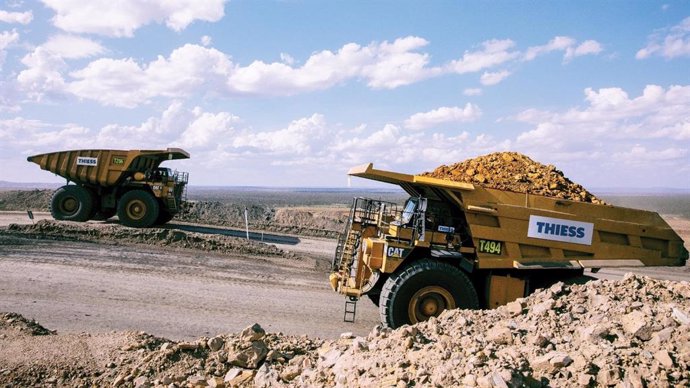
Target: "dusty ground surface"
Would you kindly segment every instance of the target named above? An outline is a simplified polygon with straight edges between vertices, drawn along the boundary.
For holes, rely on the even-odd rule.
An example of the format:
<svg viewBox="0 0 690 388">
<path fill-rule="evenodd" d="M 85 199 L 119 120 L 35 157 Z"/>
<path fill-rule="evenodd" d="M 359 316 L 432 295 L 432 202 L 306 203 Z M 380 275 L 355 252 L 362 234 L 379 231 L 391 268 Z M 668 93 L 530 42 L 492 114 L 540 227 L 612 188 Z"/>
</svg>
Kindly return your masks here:
<svg viewBox="0 0 690 388">
<path fill-rule="evenodd" d="M 299 239 L 309 246 L 296 255 L 268 245 L 222 236 L 209 236 L 191 247 L 185 247 L 180 240 L 169 245 L 151 246 L 151 241 L 128 241 L 115 231 L 129 229 L 116 224 L 91 223 L 84 225 L 65 223 L 74 230 L 92 230 L 91 234 L 64 233 L 63 238 L 86 239 L 93 238 L 99 242 L 52 240 L 51 234 L 45 234 L 52 222 L 43 221 L 22 231 L 5 231 L 0 237 L 0 310 L 18 312 L 61 331 L 128 329 L 145 330 L 151 333 L 177 339 L 190 338 L 219 331 L 236 330 L 259 320 L 270 330 L 324 337 L 337 335 L 343 331 L 365 332 L 378 321 L 376 308 L 362 302 L 356 326 L 342 323 L 344 299 L 331 291 L 327 283 L 331 252 L 327 248 L 330 242 L 313 239 Z M 253 254 L 243 244 L 262 248 Z M 230 241 L 211 245 L 209 241 Z M 149 230 L 151 235 L 159 235 L 155 230 Z M 136 236 L 142 231 L 130 230 Z M 210 251 L 208 247 L 222 247 Z"/>
<path fill-rule="evenodd" d="M 592 276 L 604 279 L 620 279 L 629 271 L 686 283 L 660 283 L 628 276 L 623 283 L 599 283 L 574 289 L 567 287 L 529 298 L 520 304 L 521 311 L 460 312 L 415 328 L 392 331 L 376 329 L 378 310 L 365 299 L 358 304 L 357 324 L 342 323 L 344 299 L 329 289 L 325 273 L 336 245 L 332 239 L 294 236 L 270 249 L 256 243 L 242 244 L 217 230 L 207 237 L 195 235 L 203 225 L 175 221 L 164 231 L 121 233 L 122 227 L 111 222 L 92 222 L 55 232 L 48 222 L 0 234 L 0 311 L 11 311 L 37 320 L 48 329 L 15 315 L 0 315 L 0 385 L 5 386 L 174 386 L 281 386 L 423 385 L 450 386 L 586 386 L 625 383 L 629 386 L 686 386 L 690 383 L 687 334 L 690 330 L 687 282 L 690 278 L 690 267 L 670 268 L 606 269 Z M 668 215 L 666 219 L 690 247 L 690 220 Z M 25 212 L 0 212 L 0 228 L 13 223 L 32 225 Z M 288 219 L 313 222 L 317 213 L 310 208 L 295 208 Z M 626 300 L 637 278 L 645 297 Z M 573 330 L 573 320 L 591 325 L 589 334 Z M 257 321 L 263 328 L 237 333 Z M 36 212 L 34 222 L 49 218 L 49 214 Z M 551 299 L 556 309 L 537 306 Z M 447 338 L 469 338 L 470 342 L 454 343 Z M 353 332 L 353 337 L 337 339 L 342 332 Z M 456 326 L 461 321 L 469 322 L 469 329 Z M 636 311 L 635 319 L 623 318 Z M 585 302 L 586 310 L 574 309 Z M 678 292 L 662 293 L 670 287 Z M 672 346 L 660 346 L 661 339 Z"/>
</svg>

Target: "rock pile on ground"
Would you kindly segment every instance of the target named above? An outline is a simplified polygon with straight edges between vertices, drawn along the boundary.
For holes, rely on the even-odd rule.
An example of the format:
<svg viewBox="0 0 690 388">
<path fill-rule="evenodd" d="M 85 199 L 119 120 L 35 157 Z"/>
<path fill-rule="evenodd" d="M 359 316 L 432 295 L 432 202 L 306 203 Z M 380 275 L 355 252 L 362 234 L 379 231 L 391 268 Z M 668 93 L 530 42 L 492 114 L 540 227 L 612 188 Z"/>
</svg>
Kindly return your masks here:
<svg viewBox="0 0 690 388">
<path fill-rule="evenodd" d="M 240 333 L 177 343 L 140 333 L 127 333 L 128 342 L 109 353 L 112 359 L 90 370 L 82 370 L 77 378 L 70 374 L 64 379 L 57 369 L 33 373 L 28 366 L 6 366 L 0 372 L 0 384 L 44 383 L 49 379 L 59 385 L 75 386 L 91 384 L 130 387 L 296 387 L 309 386 L 322 387 L 418 386 L 441 387 L 457 386 L 476 387 L 608 387 L 686 387 L 690 385 L 690 283 L 663 281 L 627 274 L 622 281 L 596 281 L 581 285 L 557 284 L 494 310 L 479 311 L 459 310 L 447 311 L 427 322 L 392 330 L 376 326 L 367 337 L 357 337 L 345 332 L 340 339 L 328 341 L 266 333 L 259 325 L 250 326 Z"/>
<path fill-rule="evenodd" d="M 430 172 L 423 173 L 422 175 L 443 179 L 477 184 L 491 188 L 585 202 L 598 203 L 604 203 L 578 184 L 565 177 L 562 172 L 552 165 L 543 165 L 522 154 L 515 152 L 497 152 L 449 165 L 443 165 Z"/>
<path fill-rule="evenodd" d="M 10 224 L 3 234 L 18 235 L 25 237 L 59 240 L 80 241 L 91 241 L 106 244 L 141 244 L 208 251 L 209 252 L 251 254 L 275 256 L 294 257 L 293 253 L 287 252 L 272 245 L 244 239 L 227 236 L 205 234 L 160 228 L 150 228 L 144 229 L 123 227 L 115 224 L 105 225 L 98 227 L 88 224 L 69 222 L 60 222 L 49 220 L 43 220 L 31 225 L 24 225 Z"/>
</svg>

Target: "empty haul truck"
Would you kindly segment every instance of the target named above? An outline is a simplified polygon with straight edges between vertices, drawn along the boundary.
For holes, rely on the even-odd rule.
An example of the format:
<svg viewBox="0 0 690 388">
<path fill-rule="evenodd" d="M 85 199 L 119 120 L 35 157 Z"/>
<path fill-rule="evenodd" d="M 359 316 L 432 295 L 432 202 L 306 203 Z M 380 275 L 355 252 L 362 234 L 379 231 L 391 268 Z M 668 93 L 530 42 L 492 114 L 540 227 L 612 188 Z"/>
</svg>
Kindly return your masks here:
<svg viewBox="0 0 690 388">
<path fill-rule="evenodd" d="M 100 149 L 51 152 L 28 157 L 28 161 L 36 163 L 43 169 L 54 173 L 66 179 L 68 183 L 56 190 L 52 198 L 50 208 L 52 216 L 57 220 L 65 220 L 83 222 L 89 220 L 102 220 L 117 215 L 122 224 L 133 227 L 146 227 L 163 224 L 171 220 L 180 210 L 185 197 L 188 174 L 159 166 L 165 161 L 190 158 L 190 154 L 180 148 L 169 148 L 165 150 L 106 150 Z"/>
</svg>

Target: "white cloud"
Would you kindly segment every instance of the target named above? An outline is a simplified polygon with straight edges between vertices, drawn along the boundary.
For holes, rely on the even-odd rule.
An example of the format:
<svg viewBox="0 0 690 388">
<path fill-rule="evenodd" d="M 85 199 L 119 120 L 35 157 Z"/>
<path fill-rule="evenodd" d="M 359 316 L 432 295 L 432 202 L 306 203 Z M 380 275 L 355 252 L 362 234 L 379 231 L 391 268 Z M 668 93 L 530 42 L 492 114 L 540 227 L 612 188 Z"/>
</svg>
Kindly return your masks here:
<svg viewBox="0 0 690 388">
<path fill-rule="evenodd" d="M 210 92 L 227 95 L 248 94 L 273 95 L 289 95 L 332 87 L 349 79 L 364 79 L 371 88 L 393 88 L 412 83 L 437 74 L 441 69 L 426 67 L 428 54 L 411 52 L 429 43 L 422 39 L 408 36 L 391 42 L 373 43 L 368 46 L 346 44 L 336 52 L 325 50 L 314 54 L 300 67 L 293 67 L 285 63 L 267 63 L 255 61 L 244 67 L 234 64 L 227 55 L 215 49 L 189 44 L 176 49 L 166 58 L 159 56 L 156 60 L 146 64 L 140 64 L 130 58 L 124 59 L 101 58 L 90 63 L 85 67 L 69 74 L 72 78 L 64 89 L 81 98 L 93 99 L 105 105 L 133 107 L 146 102 L 155 97 L 184 97 L 196 92 Z"/>
<path fill-rule="evenodd" d="M 201 37 L 200 42 L 204 47 L 207 47 L 211 45 L 212 43 L 212 39 L 210 36 L 206 35 L 205 35 Z"/>
<path fill-rule="evenodd" d="M 463 94 L 466 96 L 478 96 L 482 94 L 482 89 L 480 88 L 466 88 L 465 90 L 464 88 Z"/>
<path fill-rule="evenodd" d="M 656 149 L 677 149 L 673 152 L 667 151 L 660 154 L 666 159 L 682 159 L 683 153 L 690 149 L 690 121 L 686 113 L 690 110 L 690 86 L 672 86 L 666 89 L 656 85 L 648 85 L 639 96 L 632 98 L 622 88 L 585 89 L 585 101 L 589 104 L 584 108 L 574 108 L 561 112 L 540 111 L 532 109 L 523 112 L 515 117 L 516 120 L 532 124 L 535 128 L 518 135 L 516 145 L 524 149 L 540 152 L 546 150 L 550 152 L 566 154 L 586 151 L 601 157 L 614 154 L 633 156 L 629 151 L 642 142 L 654 144 Z"/>
<path fill-rule="evenodd" d="M 656 150 L 648 148 L 639 144 L 637 144 L 628 150 L 614 153 L 611 157 L 613 160 L 624 163 L 637 165 L 640 164 L 646 164 L 652 162 L 675 160 L 686 157 L 688 154 L 688 149 L 681 149 L 673 147 Z"/>
<path fill-rule="evenodd" d="M 565 61 L 571 60 L 572 58 L 587 55 L 594 55 L 598 54 L 603 51 L 603 47 L 599 42 L 592 40 L 587 40 L 582 43 L 574 48 L 571 47 L 567 49 L 564 58 Z"/>
<path fill-rule="evenodd" d="M 508 70 L 503 70 L 498 72 L 484 72 L 480 78 L 482 85 L 488 86 L 495 85 L 501 82 L 506 78 L 512 74 Z"/>
<path fill-rule="evenodd" d="M 33 19 L 33 15 L 31 11 L 23 12 L 11 12 L 3 10 L 0 10 L 0 22 L 9 23 L 21 24 L 25 25 L 30 23 Z"/>
<path fill-rule="evenodd" d="M 64 79 L 62 91 L 80 98 L 94 100 L 104 105 L 134 107 L 157 98 L 184 98 L 194 94 L 230 96 L 242 95 L 287 96 L 331 88 L 352 81 L 362 81 L 371 89 L 392 89 L 446 74 L 475 72 L 520 58 L 520 52 L 513 50 L 514 42 L 507 40 L 493 40 L 484 42 L 480 50 L 464 53 L 462 58 L 440 66 L 429 66 L 430 54 L 419 51 L 430 43 L 424 39 L 412 35 L 392 41 L 373 42 L 366 46 L 353 43 L 346 44 L 336 51 L 324 50 L 314 53 L 300 66 L 294 65 L 298 62 L 286 53 L 281 53 L 281 62 L 268 63 L 258 60 L 244 66 L 233 62 L 230 56 L 216 49 L 193 44 L 187 44 L 172 51 L 168 57 L 159 56 L 151 62 L 141 63 L 132 58 L 100 58 L 66 75 L 61 72 L 64 66 L 39 70 L 30 67 L 21 73 L 50 73 L 52 79 Z M 103 48 L 96 42 L 86 39 L 62 35 L 53 38 L 41 48 L 59 59 L 82 57 L 102 52 Z M 485 72 L 480 81 L 485 85 L 497 84 L 512 73 L 506 70 L 494 72 Z M 572 57 L 596 51 L 596 43 L 588 41 L 578 46 L 572 46 Z M 32 89 L 37 94 L 41 85 L 48 87 L 57 85 L 53 83 L 33 83 Z M 44 90 L 41 94 L 48 94 L 56 90 Z M 26 74 L 21 78 L 33 78 Z M 475 89 L 466 93 L 477 93 Z"/>
<path fill-rule="evenodd" d="M 315 145 L 325 140 L 328 132 L 324 116 L 319 114 L 313 114 L 311 117 L 299 119 L 292 122 L 285 128 L 273 131 L 257 132 L 247 130 L 243 133 L 234 137 L 231 141 L 232 146 L 236 148 L 251 148 L 254 152 L 263 153 L 268 152 L 272 154 L 303 155 L 318 153 Z"/>
<path fill-rule="evenodd" d="M 363 46 L 353 43 L 346 44 L 336 52 L 326 50 L 312 54 L 301 67 L 293 67 L 285 63 L 265 63 L 257 60 L 245 67 L 237 67 L 228 80 L 229 89 L 237 93 L 291 95 L 300 92 L 325 89 L 339 84 L 349 79 L 364 79 L 369 87 L 390 89 L 416 82 L 439 73 L 441 69 L 425 67 L 429 58 L 428 54 L 413 52 L 427 45 L 427 41 L 421 38 L 411 36 L 398 39 L 391 43 L 386 41 Z"/>
<path fill-rule="evenodd" d="M 152 0 L 144 2 L 133 0 L 112 1 L 108 0 L 91 0 L 86 2 L 79 0 L 42 0 L 45 5 L 57 12 L 52 21 L 55 26 L 67 32 L 100 34 L 111 37 L 132 37 L 138 28 L 151 23 L 164 23 L 168 27 L 176 31 L 181 31 L 195 21 L 216 22 L 224 16 L 224 4 L 227 0 L 207 0 L 203 1 L 187 0 L 168 1 L 164 0 Z"/>
<path fill-rule="evenodd" d="M 295 60 L 293 57 L 286 53 L 280 53 L 280 58 L 282 62 L 290 66 L 291 66 L 295 64 Z"/>
<path fill-rule="evenodd" d="M 564 52 L 563 62 L 568 62 L 576 57 L 587 55 L 596 55 L 603 51 L 602 45 L 598 42 L 594 40 L 586 40 L 578 45 L 576 40 L 573 38 L 565 36 L 556 36 L 545 45 L 529 47 L 524 54 L 522 59 L 525 61 L 531 61 L 535 59 L 539 56 L 547 54 L 556 51 Z"/>
<path fill-rule="evenodd" d="M 406 129 L 419 130 L 429 128 L 440 124 L 452 122 L 468 122 L 477 120 L 481 115 L 481 109 L 476 105 L 469 103 L 467 103 L 464 108 L 458 107 L 442 107 L 427 112 L 417 113 L 413 115 L 405 121 L 404 125 Z"/>
<path fill-rule="evenodd" d="M 533 46 L 528 48 L 523 57 L 524 61 L 529 61 L 533 60 L 538 56 L 549 53 L 555 51 L 564 51 L 569 48 L 575 45 L 576 43 L 575 39 L 569 37 L 563 36 L 557 36 L 547 43 L 547 44 L 539 46 Z"/>
<path fill-rule="evenodd" d="M 667 59 L 671 59 L 681 57 L 690 56 L 690 17 L 687 17 L 677 25 L 649 36 L 647 45 L 636 53 L 636 59 L 645 59 L 655 55 L 659 55 Z"/>
<path fill-rule="evenodd" d="M 481 44 L 482 48 L 476 51 L 466 51 L 461 59 L 452 61 L 448 66 L 450 70 L 460 74 L 467 73 L 476 72 L 502 64 L 512 60 L 519 56 L 519 52 L 515 51 L 510 51 L 516 46 L 513 41 L 508 39 L 500 40 L 494 40 L 485 41 Z"/>
<path fill-rule="evenodd" d="M 86 38 L 70 35 L 59 34 L 51 37 L 42 46 L 48 51 L 62 58 L 69 59 L 74 59 L 85 58 L 99 55 L 105 52 L 105 48 L 97 42 Z"/>
<path fill-rule="evenodd" d="M 50 96 L 63 94 L 65 86 L 65 82 L 62 76 L 61 72 L 66 66 L 65 62 L 58 56 L 41 47 L 37 47 L 34 51 L 23 58 L 22 62 L 27 68 L 19 73 L 17 77 L 17 81 L 20 88 L 25 91 L 29 98 L 39 101 Z"/>
<path fill-rule="evenodd" d="M 132 59 L 117 60 L 104 58 L 91 62 L 84 68 L 70 73 L 71 77 L 76 80 L 69 83 L 66 90 L 81 98 L 88 98 L 106 105 L 133 107 L 159 96 L 175 98 L 188 95 L 203 88 L 207 91 L 222 90 L 232 67 L 230 60 L 221 51 L 188 44 L 173 51 L 169 58 L 160 57 L 142 67 Z"/>
<path fill-rule="evenodd" d="M 0 51 L 3 50 L 13 43 L 19 40 L 19 33 L 14 30 L 11 31 L 4 31 L 0 32 Z"/>
</svg>

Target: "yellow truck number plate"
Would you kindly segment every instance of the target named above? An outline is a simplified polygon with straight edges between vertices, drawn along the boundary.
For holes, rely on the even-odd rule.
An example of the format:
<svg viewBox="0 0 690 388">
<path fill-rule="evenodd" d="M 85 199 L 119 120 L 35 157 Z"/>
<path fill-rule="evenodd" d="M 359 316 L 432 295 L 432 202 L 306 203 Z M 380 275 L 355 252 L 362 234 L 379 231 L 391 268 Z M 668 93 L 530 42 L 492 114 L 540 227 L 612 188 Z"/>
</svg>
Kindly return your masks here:
<svg viewBox="0 0 690 388">
<path fill-rule="evenodd" d="M 502 242 L 498 241 L 491 240 L 487 240 L 479 239 L 479 247 L 478 251 L 481 253 L 487 253 L 496 255 L 500 255 L 502 251 Z"/>
</svg>

